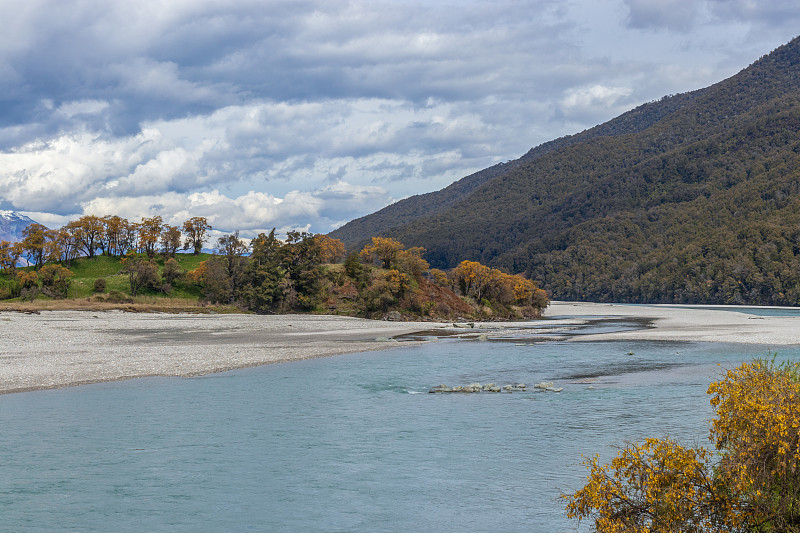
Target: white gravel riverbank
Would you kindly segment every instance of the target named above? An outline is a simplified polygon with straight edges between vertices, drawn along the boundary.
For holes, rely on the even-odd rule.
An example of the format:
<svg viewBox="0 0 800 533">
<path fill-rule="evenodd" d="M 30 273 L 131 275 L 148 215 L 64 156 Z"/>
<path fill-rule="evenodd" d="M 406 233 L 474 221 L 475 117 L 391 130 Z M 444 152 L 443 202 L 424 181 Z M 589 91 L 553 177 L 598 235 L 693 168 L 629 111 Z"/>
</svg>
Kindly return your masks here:
<svg viewBox="0 0 800 533">
<path fill-rule="evenodd" d="M 398 343 L 386 341 L 388 337 L 445 327 L 446 324 L 423 322 L 388 322 L 336 316 L 290 315 L 214 315 L 68 311 L 44 311 L 39 314 L 0 312 L 0 393 L 59 387 L 148 376 L 192 376 L 251 366 L 396 347 Z M 580 340 L 674 340 L 749 343 L 775 346 L 800 344 L 800 317 L 765 317 L 725 310 L 671 306 L 634 306 L 561 302 L 553 302 L 545 315 L 560 318 L 536 323 L 537 327 L 565 330 L 594 318 L 612 318 L 627 317 L 645 319 L 647 328 L 580 336 Z M 476 323 L 478 331 L 500 330 L 499 335 L 513 334 L 521 323 Z M 452 333 L 476 336 L 477 330 L 450 327 Z M 519 334 L 541 334 L 541 328 L 536 332 L 522 329 Z"/>
<path fill-rule="evenodd" d="M 398 343 L 375 340 L 436 327 L 435 324 L 420 322 L 387 322 L 335 316 L 289 315 L 266 316 L 229 314 L 215 315 L 65 311 L 45 311 L 40 314 L 0 313 L 0 393 L 58 387 L 147 376 L 191 376 L 272 363 L 396 347 Z"/>
</svg>

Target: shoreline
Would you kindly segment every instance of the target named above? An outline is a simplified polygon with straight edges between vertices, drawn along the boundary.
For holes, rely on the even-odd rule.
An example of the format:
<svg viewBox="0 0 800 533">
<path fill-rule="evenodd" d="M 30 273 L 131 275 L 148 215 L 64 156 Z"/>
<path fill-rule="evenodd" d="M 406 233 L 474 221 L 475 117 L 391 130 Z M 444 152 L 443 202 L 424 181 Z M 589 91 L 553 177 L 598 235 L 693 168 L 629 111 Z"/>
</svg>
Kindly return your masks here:
<svg viewBox="0 0 800 533">
<path fill-rule="evenodd" d="M 800 344 L 800 316 L 765 316 L 745 313 L 740 310 L 753 309 L 781 309 L 768 307 L 742 306 L 716 306 L 673 304 L 648 305 L 605 304 L 573 302 L 552 302 L 545 316 L 600 317 L 633 317 L 651 320 L 649 328 L 581 336 L 581 340 L 589 341 L 602 339 L 613 340 L 692 341 L 783 346 Z"/>
<path fill-rule="evenodd" d="M 165 314 L 159 313 L 129 313 L 122 311 L 43 311 L 38 314 L 0 312 L 0 394 L 56 388 L 144 377 L 189 377 L 257 366 L 351 353 L 389 349 L 400 345 L 393 337 L 429 329 L 441 324 L 424 322 L 388 322 L 329 315 Z M 419 344 L 413 341 L 403 341 L 404 346 Z"/>
<path fill-rule="evenodd" d="M 0 311 L 0 394 L 38 390 L 145 377 L 190 377 L 249 367 L 314 358 L 416 345 L 424 341 L 407 340 L 400 343 L 391 338 L 415 333 L 441 331 L 442 335 L 476 336 L 480 333 L 528 336 L 546 329 L 564 330 L 598 319 L 638 318 L 647 323 L 645 327 L 620 331 L 577 335 L 572 339 L 582 341 L 615 340 L 722 342 L 777 346 L 800 344 L 800 316 L 785 317 L 759 316 L 709 306 L 639 305 L 552 302 L 543 320 L 527 322 L 496 322 L 476 323 L 475 329 L 454 328 L 452 323 L 430 322 L 391 322 L 330 315 L 281 315 L 129 313 L 122 311 L 42 311 L 39 315 Z"/>
</svg>

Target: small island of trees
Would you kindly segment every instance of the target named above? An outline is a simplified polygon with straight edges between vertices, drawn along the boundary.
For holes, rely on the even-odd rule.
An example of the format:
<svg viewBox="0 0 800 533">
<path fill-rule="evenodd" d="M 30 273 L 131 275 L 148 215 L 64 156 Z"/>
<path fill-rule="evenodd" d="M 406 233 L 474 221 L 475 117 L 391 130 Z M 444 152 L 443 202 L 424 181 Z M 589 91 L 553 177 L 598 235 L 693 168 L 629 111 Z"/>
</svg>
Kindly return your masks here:
<svg viewBox="0 0 800 533">
<path fill-rule="evenodd" d="M 466 260 L 448 272 L 430 268 L 423 247 L 408 248 L 392 238 L 375 237 L 360 250 L 347 251 L 341 241 L 328 236 L 290 230 L 283 240 L 272 231 L 246 242 L 237 232 L 221 236 L 211 245 L 215 253 L 204 253 L 212 228 L 204 217 L 194 217 L 184 222 L 181 228 L 167 224 L 157 215 L 134 223 L 117 216 L 100 217 L 88 215 L 54 230 L 37 223 L 27 227 L 20 242 L 0 241 L 0 299 L 14 302 L 64 300 L 130 305 L 139 300 L 179 301 L 188 306 L 266 313 L 310 312 L 394 319 L 518 318 L 539 317 L 549 302 L 546 293 L 531 280 Z"/>
</svg>

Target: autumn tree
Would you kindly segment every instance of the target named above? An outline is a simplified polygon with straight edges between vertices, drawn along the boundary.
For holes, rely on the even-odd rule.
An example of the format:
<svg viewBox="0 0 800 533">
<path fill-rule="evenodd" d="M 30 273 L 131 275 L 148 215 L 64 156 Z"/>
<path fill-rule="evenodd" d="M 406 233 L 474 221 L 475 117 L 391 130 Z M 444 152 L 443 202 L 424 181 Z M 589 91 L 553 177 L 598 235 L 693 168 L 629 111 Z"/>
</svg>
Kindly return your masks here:
<svg viewBox="0 0 800 533">
<path fill-rule="evenodd" d="M 39 272 L 39 279 L 41 283 L 43 291 L 49 296 L 56 298 L 66 298 L 68 294 L 68 290 L 71 283 L 71 278 L 75 275 L 72 271 L 56 263 L 51 263 L 43 266 Z"/>
<path fill-rule="evenodd" d="M 54 239 L 58 243 L 58 247 L 60 254 L 59 260 L 65 262 L 68 269 L 71 265 L 71 262 L 76 258 L 77 258 L 80 252 L 80 243 L 76 234 L 73 223 L 70 223 L 58 229 Z"/>
<path fill-rule="evenodd" d="M 154 257 L 162 232 L 163 226 L 163 220 L 161 216 L 155 216 L 147 218 L 142 218 L 141 222 L 138 229 L 139 245 L 140 249 L 150 258 Z"/>
<path fill-rule="evenodd" d="M 768 361 L 757 360 L 728 371 L 722 380 L 712 383 L 708 390 L 715 413 L 709 438 L 716 449 L 715 453 L 703 447 L 687 448 L 670 439 L 648 439 L 640 444 L 634 443 L 622 449 L 610 463 L 601 464 L 596 456 L 585 461 L 589 474 L 586 485 L 575 493 L 563 495 L 569 517 L 581 519 L 591 519 L 597 532 L 604 533 L 617 532 L 648 533 L 687 532 L 691 533 L 800 532 L 800 362 L 779 364 Z"/>
<path fill-rule="evenodd" d="M 177 226 L 165 225 L 161 234 L 161 247 L 163 255 L 174 257 L 176 252 L 181 246 L 181 231 Z"/>
<path fill-rule="evenodd" d="M 100 255 L 105 255 L 108 253 L 110 254 L 109 247 L 110 249 L 110 236 L 108 235 L 107 226 L 106 222 L 105 217 L 98 217 L 101 229 L 98 233 L 97 238 L 96 246 L 100 251 Z"/>
<path fill-rule="evenodd" d="M 35 299 L 39 293 L 38 282 L 38 276 L 36 271 L 21 270 L 15 274 L 21 286 L 20 294 L 23 298 L 31 301 Z"/>
<path fill-rule="evenodd" d="M 703 533 L 744 532 L 744 521 L 737 517 L 741 511 L 720 480 L 714 479 L 710 461 L 712 453 L 704 448 L 686 448 L 670 439 L 648 439 L 643 443 L 630 445 L 620 451 L 610 464 L 601 465 L 596 455 L 584 462 L 590 472 L 587 484 L 580 490 L 568 497 L 567 514 L 573 518 L 593 517 L 595 530 L 599 533 L 623 532 L 638 533 Z"/>
<path fill-rule="evenodd" d="M 23 253 L 22 243 L 18 242 L 1 241 L 0 244 L 0 267 L 6 272 L 13 274 L 15 273 L 17 265 Z"/>
<path fill-rule="evenodd" d="M 27 226 L 22 233 L 23 237 L 22 246 L 23 251 L 29 264 L 32 264 L 37 271 L 40 268 L 44 261 L 46 249 L 46 237 L 48 230 L 45 226 L 35 223 Z"/>
<path fill-rule="evenodd" d="M 103 217 L 102 221 L 104 225 L 105 234 L 109 255 L 123 256 L 127 251 L 126 242 L 126 234 L 128 221 L 116 215 Z"/>
<path fill-rule="evenodd" d="M 429 276 L 432 281 L 436 284 L 442 287 L 450 287 L 450 282 L 448 278 L 447 273 L 439 269 L 429 269 Z"/>
<path fill-rule="evenodd" d="M 193 217 L 183 223 L 183 232 L 186 236 L 184 244 L 184 249 L 194 248 L 194 255 L 199 255 L 202 249 L 204 243 L 208 237 L 208 233 L 212 230 L 212 226 L 210 225 L 205 217 Z"/>
<path fill-rule="evenodd" d="M 378 263 L 385 269 L 391 268 L 399 252 L 404 249 L 404 245 L 396 240 L 389 238 L 377 237 L 373 237 L 371 243 L 366 245 L 358 255 L 364 263 Z"/>
<path fill-rule="evenodd" d="M 316 235 L 314 238 L 320 251 L 320 256 L 323 263 L 338 263 L 344 258 L 345 252 L 345 246 L 341 240 L 332 238 L 326 235 Z"/>
<path fill-rule="evenodd" d="M 710 439 L 721 453 L 721 461 L 717 467 L 719 476 L 744 505 L 747 521 L 752 525 L 762 525 L 762 531 L 800 532 L 800 362 L 777 364 L 773 361 L 757 360 L 728 371 L 723 379 L 710 385 L 708 393 L 712 395 L 711 403 L 717 415 L 712 424 Z"/>
<path fill-rule="evenodd" d="M 92 215 L 86 215 L 67 224 L 66 228 L 71 231 L 78 244 L 78 247 L 83 249 L 90 259 L 94 258 L 101 239 L 105 229 L 103 222 L 99 217 Z"/>
<path fill-rule="evenodd" d="M 499 279 L 498 273 L 493 272 L 491 268 L 476 262 L 465 260 L 452 270 L 451 275 L 455 285 L 459 288 L 462 295 L 474 297 L 479 302 L 485 298 L 493 283 Z"/>
<path fill-rule="evenodd" d="M 17 277 L 22 287 L 28 289 L 38 285 L 38 274 L 34 271 L 26 270 L 22 270 L 17 273 Z"/>
<path fill-rule="evenodd" d="M 398 269 L 409 274 L 418 280 L 430 267 L 427 261 L 422 257 L 427 249 L 420 247 L 413 247 L 408 249 L 398 251 L 395 260 Z"/>
<path fill-rule="evenodd" d="M 60 230 L 54 230 L 48 229 L 45 233 L 45 243 L 44 254 L 45 262 L 57 262 L 61 260 L 63 254 L 62 249 L 62 242 L 59 240 Z"/>
</svg>

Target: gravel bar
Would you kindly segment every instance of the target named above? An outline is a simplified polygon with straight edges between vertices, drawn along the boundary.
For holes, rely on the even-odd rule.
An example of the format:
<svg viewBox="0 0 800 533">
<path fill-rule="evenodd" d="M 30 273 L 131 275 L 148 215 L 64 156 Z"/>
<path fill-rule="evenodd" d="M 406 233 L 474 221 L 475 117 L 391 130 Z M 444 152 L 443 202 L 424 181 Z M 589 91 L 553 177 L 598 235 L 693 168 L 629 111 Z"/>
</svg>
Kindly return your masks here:
<svg viewBox="0 0 800 533">
<path fill-rule="evenodd" d="M 397 347 L 398 343 L 386 340 L 394 336 L 430 329 L 438 325 L 428 322 L 388 322 L 336 316 L 294 315 L 256 315 L 224 314 L 216 315 L 67 311 L 44 311 L 39 314 L 0 312 L 0 394 L 150 376 L 192 376 L 273 363 Z"/>
</svg>

